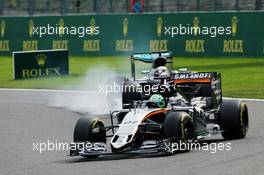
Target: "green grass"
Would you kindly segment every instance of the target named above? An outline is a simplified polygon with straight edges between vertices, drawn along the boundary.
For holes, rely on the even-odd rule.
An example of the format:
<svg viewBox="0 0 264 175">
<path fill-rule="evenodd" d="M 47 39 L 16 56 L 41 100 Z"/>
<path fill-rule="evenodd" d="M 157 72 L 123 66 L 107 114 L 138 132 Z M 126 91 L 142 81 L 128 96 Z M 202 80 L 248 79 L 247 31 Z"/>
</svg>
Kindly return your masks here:
<svg viewBox="0 0 264 175">
<path fill-rule="evenodd" d="M 210 58 L 208 59 L 204 58 L 200 58 L 196 59 L 197 58 L 187 59 L 180 58 L 175 60 L 175 68 L 186 67 L 192 70 L 203 71 L 216 71 L 222 73 L 222 79 L 223 95 L 230 97 L 255 98 L 264 98 L 264 58 Z"/>
<path fill-rule="evenodd" d="M 264 98 L 264 58 L 174 58 L 174 68 L 186 68 L 197 71 L 216 71 L 222 73 L 222 83 L 224 96 L 232 97 L 255 98 Z M 83 76 L 92 68 L 106 67 L 127 75 L 129 75 L 130 69 L 129 57 L 70 57 L 70 68 L 71 76 L 58 77 L 41 78 L 22 80 L 13 80 L 13 72 L 12 61 L 10 57 L 0 57 L 0 88 L 32 88 L 55 89 L 73 89 L 77 85 L 83 81 Z M 108 75 L 106 71 L 102 76 Z"/>
</svg>

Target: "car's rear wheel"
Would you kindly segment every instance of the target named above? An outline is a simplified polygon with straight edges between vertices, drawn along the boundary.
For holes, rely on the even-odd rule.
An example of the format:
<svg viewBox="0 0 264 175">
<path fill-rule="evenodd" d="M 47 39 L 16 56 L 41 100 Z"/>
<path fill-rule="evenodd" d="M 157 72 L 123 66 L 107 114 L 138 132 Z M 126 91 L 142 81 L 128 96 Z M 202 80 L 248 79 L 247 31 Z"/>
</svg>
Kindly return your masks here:
<svg viewBox="0 0 264 175">
<path fill-rule="evenodd" d="M 247 133 L 249 125 L 248 113 L 248 109 L 246 104 L 238 100 L 223 100 L 223 101 L 220 108 L 220 116 L 219 120 L 221 129 L 223 130 L 222 135 L 225 139 L 240 139 L 245 137 Z"/>
<path fill-rule="evenodd" d="M 175 148 L 176 152 L 182 152 L 189 151 L 190 149 L 190 145 L 189 143 L 193 142 L 195 138 L 195 133 L 193 121 L 191 117 L 188 113 L 184 112 L 170 112 L 166 117 L 163 126 L 163 134 L 165 139 L 172 139 L 172 141 L 176 143 Z"/>
</svg>

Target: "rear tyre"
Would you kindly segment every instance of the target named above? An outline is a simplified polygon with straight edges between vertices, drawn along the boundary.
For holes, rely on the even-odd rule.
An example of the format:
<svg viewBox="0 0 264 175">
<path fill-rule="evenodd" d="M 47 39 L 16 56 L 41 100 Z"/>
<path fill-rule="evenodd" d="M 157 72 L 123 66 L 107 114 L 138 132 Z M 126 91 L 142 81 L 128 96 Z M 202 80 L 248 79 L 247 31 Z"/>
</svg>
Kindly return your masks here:
<svg viewBox="0 0 264 175">
<path fill-rule="evenodd" d="M 163 130 L 164 138 L 167 139 L 172 139 L 172 142 L 176 142 L 176 149 L 175 147 L 176 152 L 186 152 L 190 151 L 190 147 L 189 143 L 193 142 L 195 138 L 195 133 L 193 121 L 191 117 L 188 113 L 184 112 L 170 112 L 166 117 L 163 126 Z"/>
<path fill-rule="evenodd" d="M 248 109 L 246 104 L 238 100 L 223 100 L 223 101 L 220 108 L 220 126 L 222 130 L 223 130 L 222 135 L 225 139 L 240 139 L 245 137 L 247 133 L 248 129 L 249 120 L 248 117 Z"/>
</svg>

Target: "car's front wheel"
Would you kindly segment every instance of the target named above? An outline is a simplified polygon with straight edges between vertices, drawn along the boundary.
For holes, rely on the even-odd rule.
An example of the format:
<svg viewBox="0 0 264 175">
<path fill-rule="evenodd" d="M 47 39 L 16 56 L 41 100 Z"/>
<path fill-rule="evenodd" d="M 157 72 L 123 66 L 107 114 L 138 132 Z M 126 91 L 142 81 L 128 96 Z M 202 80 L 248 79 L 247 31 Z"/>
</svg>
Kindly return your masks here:
<svg viewBox="0 0 264 175">
<path fill-rule="evenodd" d="M 189 151 L 190 149 L 190 145 L 189 143 L 193 142 L 195 138 L 195 133 L 193 121 L 191 117 L 188 113 L 184 112 L 176 112 L 172 111 L 174 112 L 169 112 L 166 117 L 163 126 L 163 134 L 165 139 L 172 139 L 173 143 L 174 148 L 170 148 L 176 150 L 176 152 L 182 152 Z"/>
<path fill-rule="evenodd" d="M 97 142 L 101 142 L 106 143 L 106 132 L 104 128 L 103 129 L 104 125 L 102 121 L 96 118 L 85 117 L 81 117 L 77 122 L 74 129 L 74 141 L 75 143 L 92 142 L 90 143 Z M 76 149 L 70 151 L 70 155 L 78 155 L 78 150 Z M 90 156 L 93 157 L 98 157 L 96 156 Z"/>
</svg>

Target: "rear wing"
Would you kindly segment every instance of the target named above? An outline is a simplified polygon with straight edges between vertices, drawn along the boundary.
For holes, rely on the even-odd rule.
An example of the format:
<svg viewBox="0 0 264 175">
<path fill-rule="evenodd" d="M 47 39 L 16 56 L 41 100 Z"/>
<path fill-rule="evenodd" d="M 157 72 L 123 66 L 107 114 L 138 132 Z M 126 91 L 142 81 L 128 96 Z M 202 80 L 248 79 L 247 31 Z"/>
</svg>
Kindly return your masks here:
<svg viewBox="0 0 264 175">
<path fill-rule="evenodd" d="M 172 52 L 153 52 L 149 53 L 136 53 L 131 55 L 131 57 L 132 59 L 148 63 L 152 63 L 155 59 L 159 57 L 163 57 L 167 59 L 167 63 L 172 63 L 172 60 L 173 56 Z"/>
<path fill-rule="evenodd" d="M 172 78 L 175 83 L 186 83 L 195 82 L 200 83 L 210 83 L 213 79 L 217 77 L 217 73 L 215 72 L 188 72 L 184 73 L 175 73 Z"/>
<path fill-rule="evenodd" d="M 212 97 L 213 103 L 213 107 L 216 108 L 221 104 L 222 100 L 222 91 L 221 78 L 221 74 L 216 72 L 187 72 L 185 73 L 176 73 L 172 75 L 172 79 L 176 86 L 180 87 L 181 93 L 182 91 L 184 95 L 186 95 L 190 98 L 197 96 L 208 97 Z M 196 90 L 199 89 L 199 91 Z"/>
<path fill-rule="evenodd" d="M 152 52 L 148 53 L 136 53 L 131 55 L 131 76 L 135 81 L 135 61 L 139 61 L 147 63 L 153 63 L 155 59 L 159 57 L 163 57 L 166 58 L 167 62 L 170 66 L 170 69 L 172 69 L 173 57 L 173 53 L 171 52 Z"/>
</svg>

